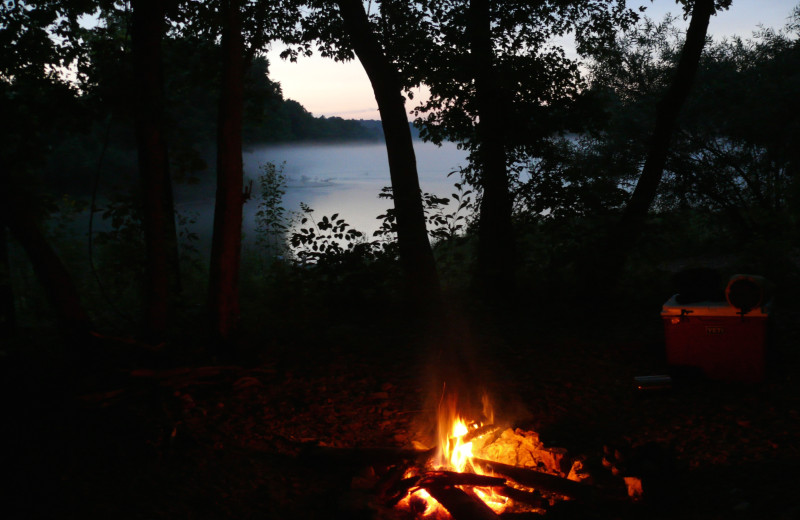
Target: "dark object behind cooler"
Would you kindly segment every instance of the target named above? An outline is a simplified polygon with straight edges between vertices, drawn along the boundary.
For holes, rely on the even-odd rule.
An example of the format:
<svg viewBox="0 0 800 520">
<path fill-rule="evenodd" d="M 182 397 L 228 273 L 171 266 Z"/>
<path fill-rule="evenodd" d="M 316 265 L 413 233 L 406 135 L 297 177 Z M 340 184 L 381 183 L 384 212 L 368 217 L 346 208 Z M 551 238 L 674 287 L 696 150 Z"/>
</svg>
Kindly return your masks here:
<svg viewBox="0 0 800 520">
<path fill-rule="evenodd" d="M 739 274 L 732 277 L 727 286 L 725 292 L 725 297 L 729 304 L 746 314 L 752 310 L 767 304 L 770 297 L 769 284 L 763 277 L 754 275 Z"/>
<path fill-rule="evenodd" d="M 672 284 L 677 295 L 676 299 L 678 303 L 689 303 L 705 301 L 724 301 L 724 293 L 721 274 L 716 269 L 708 268 L 693 268 L 681 271 L 675 274 L 672 279 Z"/>
</svg>

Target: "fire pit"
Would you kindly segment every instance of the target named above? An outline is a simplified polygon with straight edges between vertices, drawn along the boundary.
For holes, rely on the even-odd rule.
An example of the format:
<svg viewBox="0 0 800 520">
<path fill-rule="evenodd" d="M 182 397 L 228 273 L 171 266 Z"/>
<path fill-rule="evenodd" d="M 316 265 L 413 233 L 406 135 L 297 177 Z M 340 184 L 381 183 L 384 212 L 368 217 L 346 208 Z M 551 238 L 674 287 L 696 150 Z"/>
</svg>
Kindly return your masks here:
<svg viewBox="0 0 800 520">
<path fill-rule="evenodd" d="M 500 513 L 542 515 L 557 503 L 569 500 L 587 502 L 629 501 L 629 497 L 639 497 L 641 485 L 637 478 L 616 476 L 620 485 L 616 489 L 600 488 L 586 469 L 582 459 L 570 457 L 565 449 L 546 447 L 535 432 L 495 424 L 494 414 L 488 401 L 485 397 L 480 417 L 470 418 L 460 414 L 454 398 L 443 398 L 439 404 L 436 447 L 421 449 L 393 468 L 379 493 L 383 503 L 407 514 L 408 518 L 465 520 L 499 518 Z M 607 469 L 612 464 L 604 459 Z"/>
</svg>

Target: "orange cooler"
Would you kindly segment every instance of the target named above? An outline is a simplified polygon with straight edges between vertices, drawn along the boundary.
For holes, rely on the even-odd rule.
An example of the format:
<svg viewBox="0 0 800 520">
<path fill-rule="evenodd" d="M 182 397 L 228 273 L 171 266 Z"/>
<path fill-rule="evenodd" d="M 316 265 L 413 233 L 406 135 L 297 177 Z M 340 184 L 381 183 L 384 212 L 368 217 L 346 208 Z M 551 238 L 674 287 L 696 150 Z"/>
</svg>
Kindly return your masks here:
<svg viewBox="0 0 800 520">
<path fill-rule="evenodd" d="M 760 306 L 744 314 L 727 302 L 697 302 L 680 304 L 675 295 L 663 305 L 661 314 L 664 325 L 667 361 L 671 365 L 698 368 L 710 379 L 726 381 L 757 382 L 764 379 L 768 311 Z"/>
</svg>

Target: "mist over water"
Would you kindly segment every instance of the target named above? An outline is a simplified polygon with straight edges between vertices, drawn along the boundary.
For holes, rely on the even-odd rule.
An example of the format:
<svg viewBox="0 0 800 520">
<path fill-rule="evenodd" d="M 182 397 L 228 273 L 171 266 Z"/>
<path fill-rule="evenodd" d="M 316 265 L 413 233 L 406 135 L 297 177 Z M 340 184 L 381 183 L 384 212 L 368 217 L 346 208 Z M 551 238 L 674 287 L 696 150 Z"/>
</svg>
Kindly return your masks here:
<svg viewBox="0 0 800 520">
<path fill-rule="evenodd" d="M 258 180 L 261 165 L 271 162 L 279 166 L 283 163 L 283 173 L 287 179 L 287 186 L 282 205 L 287 212 L 300 212 L 300 202 L 308 205 L 315 211 L 311 214 L 315 220 L 337 213 L 351 226 L 369 236 L 380 226 L 376 218 L 392 205 L 392 201 L 378 198 L 381 188 L 391 185 L 385 143 L 294 144 L 255 146 L 243 153 L 245 185 L 253 181 L 253 198 L 244 205 L 243 226 L 246 241 L 255 237 L 255 215 L 259 201 Z M 457 172 L 448 178 L 448 173 L 467 165 L 467 152 L 458 149 L 454 143 L 444 143 L 441 147 L 416 140 L 414 146 L 422 191 L 446 197 L 453 193 L 453 184 L 461 180 Z M 212 189 L 203 195 L 184 196 L 176 208 L 181 212 L 193 214 L 198 221 L 191 227 L 199 234 L 201 251 L 208 246 L 213 225 L 214 202 Z"/>
</svg>

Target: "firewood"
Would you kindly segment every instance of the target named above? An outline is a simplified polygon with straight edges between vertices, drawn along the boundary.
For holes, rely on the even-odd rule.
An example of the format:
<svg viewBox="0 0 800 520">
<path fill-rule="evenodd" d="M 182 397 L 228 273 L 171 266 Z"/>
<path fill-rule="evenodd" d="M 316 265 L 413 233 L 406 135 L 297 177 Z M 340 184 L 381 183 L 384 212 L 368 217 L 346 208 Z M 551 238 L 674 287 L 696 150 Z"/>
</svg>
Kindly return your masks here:
<svg viewBox="0 0 800 520">
<path fill-rule="evenodd" d="M 500 425 L 491 424 L 485 425 L 470 431 L 464 435 L 460 437 L 462 443 L 467 443 L 471 441 L 476 438 L 489 434 L 493 433 L 503 428 L 504 427 Z"/>
<path fill-rule="evenodd" d="M 304 448 L 302 456 L 310 463 L 317 462 L 324 464 L 336 464 L 353 467 L 374 466 L 390 466 L 398 464 L 405 460 L 422 465 L 434 454 L 435 449 L 425 450 L 416 450 L 397 448 L 339 448 L 315 445 Z"/>
<path fill-rule="evenodd" d="M 439 502 L 450 514 L 454 520 L 498 520 L 499 518 L 484 502 L 460 489 L 452 486 L 433 486 L 425 488 L 431 496 Z"/>
<path fill-rule="evenodd" d="M 488 487 L 503 486 L 507 480 L 503 478 L 480 475 L 472 473 L 462 473 L 451 471 L 445 471 L 431 471 L 425 473 L 419 483 L 419 487 L 440 486 L 467 486 Z"/>
<path fill-rule="evenodd" d="M 572 498 L 585 500 L 591 498 L 593 487 L 557 476 L 536 471 L 532 469 L 508 465 L 474 457 L 472 463 L 484 470 L 504 476 L 525 486 L 534 488 L 538 490 L 551 492 Z"/>
<path fill-rule="evenodd" d="M 524 491 L 506 485 L 504 486 L 493 487 L 493 491 L 498 495 L 503 496 L 517 502 L 526 504 L 538 508 L 543 509 L 549 507 L 549 501 L 540 494 L 539 493 Z"/>
<path fill-rule="evenodd" d="M 419 476 L 410 477 L 402 479 L 396 482 L 388 489 L 382 491 L 379 495 L 386 506 L 392 507 L 409 494 L 413 488 L 417 487 L 422 477 L 418 475 Z"/>
<path fill-rule="evenodd" d="M 452 486 L 503 487 L 506 479 L 466 473 L 461 473 L 449 471 L 431 471 L 420 475 L 402 479 L 389 488 L 379 493 L 386 505 L 393 506 L 409 493 L 414 488 L 422 488 Z"/>
</svg>

